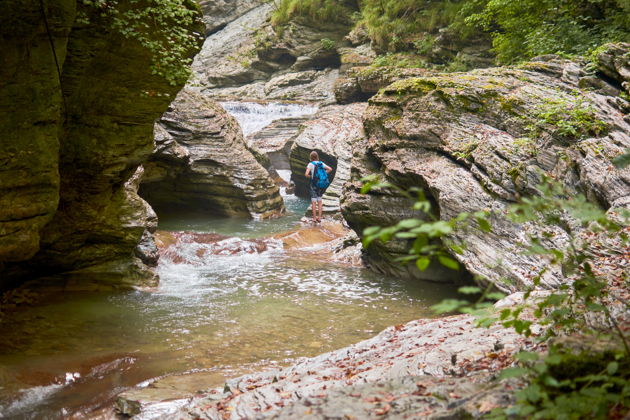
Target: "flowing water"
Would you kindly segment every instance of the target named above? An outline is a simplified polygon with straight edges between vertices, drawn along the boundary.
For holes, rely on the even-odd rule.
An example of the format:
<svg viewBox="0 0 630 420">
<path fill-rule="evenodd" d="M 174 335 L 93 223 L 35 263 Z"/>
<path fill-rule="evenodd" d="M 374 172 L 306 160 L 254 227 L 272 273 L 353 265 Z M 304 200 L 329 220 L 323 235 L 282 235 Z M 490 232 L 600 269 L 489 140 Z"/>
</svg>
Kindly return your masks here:
<svg viewBox="0 0 630 420">
<path fill-rule="evenodd" d="M 317 112 L 318 107 L 314 105 L 283 103 L 277 103 L 273 102 L 267 103 L 243 102 L 221 102 L 220 104 L 223 108 L 237 119 L 242 128 L 244 136 L 248 136 L 249 134 L 256 133 L 276 120 L 284 118 L 291 118 L 312 115 Z"/>
<path fill-rule="evenodd" d="M 369 338 L 388 326 L 431 315 L 429 305 L 453 294 L 451 285 L 405 281 L 383 277 L 363 269 L 331 264 L 314 259 L 290 256 L 284 252 L 280 243 L 268 240 L 268 246 L 265 252 L 230 255 L 197 255 L 198 244 L 184 244 L 177 249 L 182 259 L 162 258 L 158 267 L 161 283 L 156 292 L 69 293 L 47 296 L 27 309 L 15 313 L 0 326 L 0 418 L 36 419 L 87 418 L 111 404 L 118 393 L 154 378 L 185 372 L 195 372 L 204 374 L 200 387 L 219 387 L 226 378 L 258 370 L 287 365 L 302 357 L 314 356 Z M 206 216 L 160 215 L 161 230 L 212 232 L 244 238 L 257 238 L 294 228 L 309 203 L 293 196 L 285 197 L 288 212 L 285 217 L 272 220 L 218 219 Z"/>
</svg>

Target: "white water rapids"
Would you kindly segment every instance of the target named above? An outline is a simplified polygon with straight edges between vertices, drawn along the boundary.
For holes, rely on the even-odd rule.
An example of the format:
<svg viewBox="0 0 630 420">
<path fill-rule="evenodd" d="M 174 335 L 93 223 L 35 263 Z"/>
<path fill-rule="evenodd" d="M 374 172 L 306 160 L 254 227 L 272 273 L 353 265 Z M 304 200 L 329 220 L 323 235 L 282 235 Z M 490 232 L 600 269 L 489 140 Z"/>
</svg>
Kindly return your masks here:
<svg viewBox="0 0 630 420">
<path fill-rule="evenodd" d="M 256 133 L 276 120 L 286 118 L 300 117 L 314 114 L 319 110 L 317 106 L 313 105 L 282 103 L 273 102 L 269 103 L 243 102 L 221 102 L 220 104 L 223 108 L 237 119 L 242 128 L 244 136 Z"/>
</svg>

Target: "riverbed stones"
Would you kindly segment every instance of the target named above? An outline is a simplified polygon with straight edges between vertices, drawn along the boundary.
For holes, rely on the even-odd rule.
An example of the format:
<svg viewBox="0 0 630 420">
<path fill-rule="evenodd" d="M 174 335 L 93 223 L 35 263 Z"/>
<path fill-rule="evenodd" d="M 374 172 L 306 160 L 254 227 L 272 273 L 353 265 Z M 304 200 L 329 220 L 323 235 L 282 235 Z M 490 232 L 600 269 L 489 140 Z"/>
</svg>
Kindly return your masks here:
<svg viewBox="0 0 630 420">
<path fill-rule="evenodd" d="M 112 287 L 155 284 L 155 276 L 151 269 L 134 254 L 147 226 L 146 206 L 127 182 L 151 151 L 153 120 L 161 113 L 180 86 L 172 86 L 165 80 L 151 73 L 151 56 L 143 46 L 112 29 L 105 20 L 98 18 L 98 11 L 82 2 L 57 0 L 47 3 L 46 11 L 57 60 L 55 62 L 39 2 L 3 2 L 0 13 L 4 64 L 0 73 L 3 83 L 0 106 L 3 111 L 0 184 L 2 207 L 0 214 L 0 264 L 6 263 L 1 275 L 0 288 L 4 288 L 11 277 L 17 281 L 40 276 L 55 276 L 68 272 L 76 282 L 104 282 Z M 75 20 L 76 9 L 90 20 L 87 24 Z M 128 8 L 128 1 L 120 1 L 117 7 Z M 190 31 L 202 28 L 184 28 Z"/>
<path fill-rule="evenodd" d="M 267 218 L 281 214 L 285 209 L 278 189 L 265 170 L 245 146 L 241 130 L 235 119 L 220 106 L 199 93 L 185 88 L 157 123 L 155 129 L 155 150 L 145 165 L 145 175 L 140 190 L 141 195 L 157 210 L 174 210 L 212 213 L 216 215 Z"/>
<path fill-rule="evenodd" d="M 394 191 L 380 190 L 367 196 L 360 194 L 361 178 L 368 175 L 376 175 L 404 189 L 414 186 L 423 188 L 431 201 L 436 216 L 447 221 L 462 212 L 492 211 L 492 231 L 486 233 L 479 229 L 470 229 L 454 235 L 452 239 L 464 248 L 462 254 L 452 253 L 470 272 L 479 276 L 481 282 L 492 282 L 506 292 L 533 286 L 533 274 L 547 264 L 544 259 L 525 255 L 521 246 L 528 233 L 534 234 L 542 228 L 535 225 L 519 225 L 508 221 L 505 215 L 506 208 L 522 195 L 537 194 L 536 186 L 543 172 L 561 181 L 570 193 L 583 192 L 588 199 L 606 209 L 626 207 L 630 193 L 630 169 L 616 169 L 610 162 L 630 146 L 630 126 L 621 108 L 625 99 L 603 95 L 601 91 L 579 90 L 579 80 L 587 75 L 578 63 L 551 57 L 544 57 L 520 67 L 477 70 L 466 73 L 444 74 L 400 80 L 383 89 L 370 100 L 370 106 L 365 114 L 366 140 L 355 144 L 354 150 L 352 182 L 344 192 L 343 215 L 359 234 L 366 226 L 377 225 L 385 226 L 411 215 L 410 202 Z M 543 287 L 554 287 L 564 281 L 560 271 L 551 266 L 540 281 Z M 561 246 L 567 238 L 559 230 L 549 239 Z M 397 243 L 382 245 L 394 254 L 400 251 Z M 375 263 L 392 266 L 382 255 L 374 257 Z"/>
</svg>

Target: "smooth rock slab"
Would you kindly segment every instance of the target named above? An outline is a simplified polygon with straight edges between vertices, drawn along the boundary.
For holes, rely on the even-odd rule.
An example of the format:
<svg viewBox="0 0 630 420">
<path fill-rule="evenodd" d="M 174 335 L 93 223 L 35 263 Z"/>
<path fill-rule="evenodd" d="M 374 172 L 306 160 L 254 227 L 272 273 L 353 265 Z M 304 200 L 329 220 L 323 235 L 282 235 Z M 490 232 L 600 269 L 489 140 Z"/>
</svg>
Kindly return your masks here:
<svg viewBox="0 0 630 420">
<path fill-rule="evenodd" d="M 480 411 L 488 412 L 498 404 L 493 395 L 485 392 L 487 380 L 484 373 L 504 367 L 511 362 L 510 355 L 523 344 L 521 338 L 499 326 L 488 329 L 473 328 L 473 318 L 464 315 L 432 320 L 420 320 L 389 328 L 373 338 L 343 349 L 304 360 L 289 368 L 244 376 L 228 381 L 226 386 L 231 391 L 223 393 L 220 389 L 209 391 L 206 396 L 197 396 L 173 418 L 190 419 L 290 418 L 298 414 L 312 415 L 316 418 L 327 418 L 335 412 L 343 414 L 343 406 L 352 407 L 372 418 L 387 413 L 390 409 L 401 415 L 411 415 L 421 410 L 450 410 L 457 408 L 475 415 Z M 472 401 L 471 396 L 479 400 L 479 404 L 465 405 Z M 480 380 L 481 388 L 472 384 Z M 376 410 L 385 410 L 380 415 Z"/>
</svg>

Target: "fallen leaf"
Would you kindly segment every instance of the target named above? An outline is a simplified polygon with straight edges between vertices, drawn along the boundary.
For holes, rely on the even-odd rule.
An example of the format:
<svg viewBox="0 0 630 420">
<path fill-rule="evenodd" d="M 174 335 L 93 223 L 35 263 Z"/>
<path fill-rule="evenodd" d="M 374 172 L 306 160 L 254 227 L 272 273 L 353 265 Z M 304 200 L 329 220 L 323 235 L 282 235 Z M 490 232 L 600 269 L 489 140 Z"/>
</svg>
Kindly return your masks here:
<svg viewBox="0 0 630 420">
<path fill-rule="evenodd" d="M 384 415 L 388 413 L 391 409 L 391 407 L 388 403 L 381 408 L 376 410 L 375 413 L 377 415 Z"/>
</svg>

